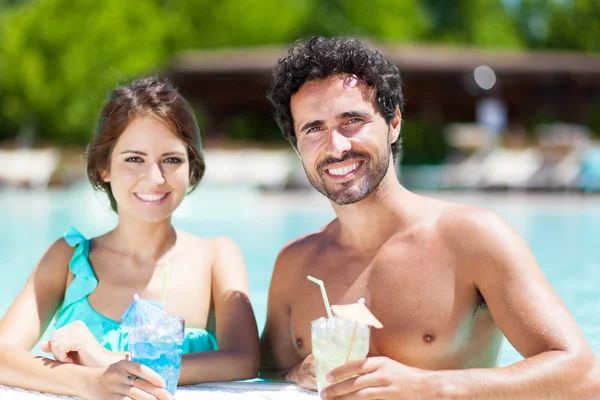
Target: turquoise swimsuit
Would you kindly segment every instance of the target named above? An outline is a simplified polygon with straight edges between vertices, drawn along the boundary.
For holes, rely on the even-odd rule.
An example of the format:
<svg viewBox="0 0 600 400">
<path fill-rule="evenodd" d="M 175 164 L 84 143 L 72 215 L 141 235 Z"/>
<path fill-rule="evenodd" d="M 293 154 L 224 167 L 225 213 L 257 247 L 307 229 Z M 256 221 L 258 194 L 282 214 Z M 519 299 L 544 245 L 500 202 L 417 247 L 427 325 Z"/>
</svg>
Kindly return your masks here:
<svg viewBox="0 0 600 400">
<path fill-rule="evenodd" d="M 107 318 L 93 309 L 88 300 L 88 296 L 96 289 L 98 282 L 92 267 L 88 259 L 90 241 L 73 228 L 69 228 L 64 237 L 70 246 L 75 247 L 75 251 L 70 262 L 70 270 L 74 274 L 74 278 L 66 291 L 63 303 L 58 313 L 54 327 L 57 329 L 77 320 L 83 321 L 99 343 L 109 350 L 117 352 L 129 351 L 127 330 L 121 326 L 120 322 Z M 188 353 L 203 352 L 217 350 L 218 346 L 216 339 L 213 334 L 203 329 L 195 328 L 186 328 L 183 352 Z"/>
</svg>

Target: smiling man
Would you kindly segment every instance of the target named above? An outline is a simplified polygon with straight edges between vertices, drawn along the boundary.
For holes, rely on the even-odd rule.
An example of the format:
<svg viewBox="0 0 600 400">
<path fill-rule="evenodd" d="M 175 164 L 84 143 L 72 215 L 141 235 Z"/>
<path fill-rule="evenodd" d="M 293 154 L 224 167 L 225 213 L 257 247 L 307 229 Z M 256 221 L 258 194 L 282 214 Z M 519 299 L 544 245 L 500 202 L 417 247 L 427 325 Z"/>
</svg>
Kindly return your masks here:
<svg viewBox="0 0 600 400">
<path fill-rule="evenodd" d="M 286 378 L 305 387 L 315 388 L 313 359 L 311 355 L 310 322 L 326 314 L 317 286 L 305 279 L 308 274 L 325 281 L 331 304 L 350 304 L 361 298 L 385 327 L 372 333 L 368 360 L 349 363 L 331 372 L 332 385 L 322 392 L 323 397 L 346 399 L 410 399 L 449 398 L 472 399 L 593 398 L 600 395 L 598 361 L 569 312 L 545 278 L 521 236 L 494 213 L 465 205 L 443 202 L 411 193 L 398 182 L 393 161 L 400 148 L 403 100 L 399 70 L 380 53 L 355 39 L 317 37 L 295 44 L 274 69 L 268 98 L 273 106 L 278 124 L 297 152 L 311 184 L 330 200 L 337 217 L 319 231 L 296 239 L 280 252 L 274 270 L 269 294 L 267 320 L 262 337 L 263 370 L 284 371 Z M 503 334 L 526 360 L 498 369 Z"/>
</svg>

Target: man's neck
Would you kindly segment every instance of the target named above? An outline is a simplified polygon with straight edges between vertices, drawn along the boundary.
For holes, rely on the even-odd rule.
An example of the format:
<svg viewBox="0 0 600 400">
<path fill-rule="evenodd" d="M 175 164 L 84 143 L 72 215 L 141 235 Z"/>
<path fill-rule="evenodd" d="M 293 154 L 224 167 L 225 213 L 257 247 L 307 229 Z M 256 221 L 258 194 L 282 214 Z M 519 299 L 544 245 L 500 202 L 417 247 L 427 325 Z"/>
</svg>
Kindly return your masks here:
<svg viewBox="0 0 600 400">
<path fill-rule="evenodd" d="M 407 220 L 407 205 L 414 201 L 414 195 L 403 187 L 399 182 L 392 164 L 378 187 L 366 198 L 354 204 L 342 206 L 332 203 L 335 212 L 338 218 L 340 229 L 338 238 L 340 243 L 363 251 L 375 250 L 381 247 Z"/>
</svg>

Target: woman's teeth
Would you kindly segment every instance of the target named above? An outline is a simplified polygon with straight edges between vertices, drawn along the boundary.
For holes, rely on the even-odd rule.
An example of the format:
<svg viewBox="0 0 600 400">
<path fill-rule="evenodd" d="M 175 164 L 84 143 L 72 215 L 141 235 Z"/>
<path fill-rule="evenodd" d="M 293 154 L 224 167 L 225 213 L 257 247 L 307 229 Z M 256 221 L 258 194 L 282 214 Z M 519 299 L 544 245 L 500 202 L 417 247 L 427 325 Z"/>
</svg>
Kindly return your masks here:
<svg viewBox="0 0 600 400">
<path fill-rule="evenodd" d="M 136 193 L 136 196 L 142 200 L 152 202 L 158 201 L 162 199 L 167 195 L 166 193 L 158 194 L 148 194 Z"/>
<path fill-rule="evenodd" d="M 354 170 L 358 167 L 360 163 L 355 163 L 344 167 L 336 168 L 329 169 L 328 172 L 332 175 L 339 176 L 343 176 Z"/>
</svg>

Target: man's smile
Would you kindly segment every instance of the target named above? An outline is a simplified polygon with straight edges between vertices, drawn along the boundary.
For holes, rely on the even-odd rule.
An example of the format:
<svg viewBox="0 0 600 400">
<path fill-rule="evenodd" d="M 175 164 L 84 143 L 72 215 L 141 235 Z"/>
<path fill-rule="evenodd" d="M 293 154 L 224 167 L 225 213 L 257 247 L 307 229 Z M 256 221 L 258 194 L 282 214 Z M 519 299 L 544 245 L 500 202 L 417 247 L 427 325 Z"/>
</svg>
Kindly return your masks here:
<svg viewBox="0 0 600 400">
<path fill-rule="evenodd" d="M 348 178 L 356 175 L 356 174 L 364 162 L 361 160 L 349 160 L 347 161 L 330 165 L 323 170 L 327 173 L 327 175 L 335 179 L 344 178 Z"/>
</svg>

